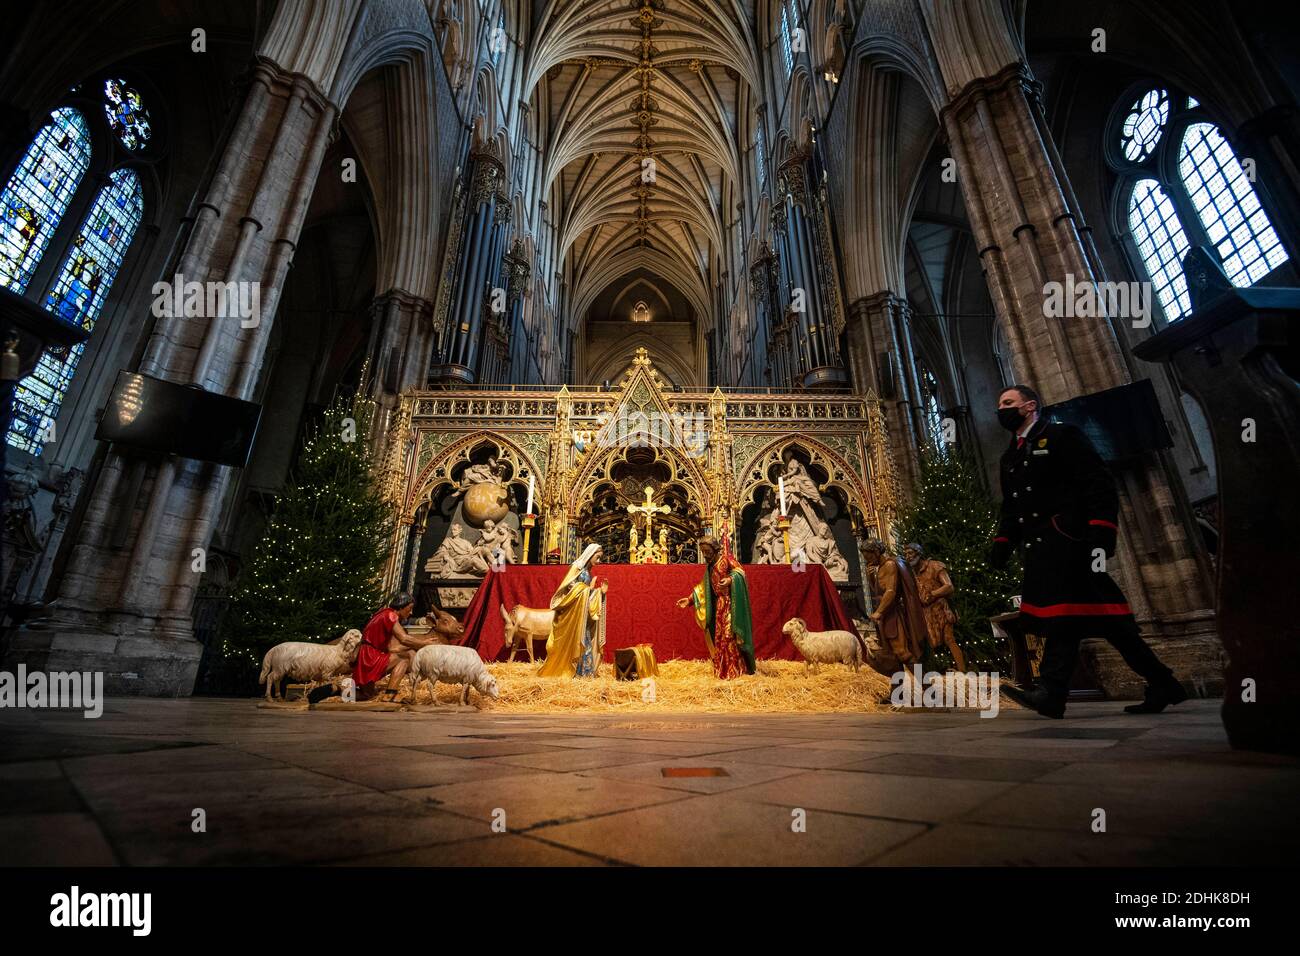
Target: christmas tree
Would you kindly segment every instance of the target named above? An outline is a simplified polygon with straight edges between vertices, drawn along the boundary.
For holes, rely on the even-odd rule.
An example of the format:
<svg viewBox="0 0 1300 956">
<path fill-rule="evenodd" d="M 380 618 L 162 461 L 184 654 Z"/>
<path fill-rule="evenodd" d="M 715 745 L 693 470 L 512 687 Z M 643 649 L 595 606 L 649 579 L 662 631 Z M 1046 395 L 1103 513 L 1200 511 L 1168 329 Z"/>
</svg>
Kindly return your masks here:
<svg viewBox="0 0 1300 956">
<path fill-rule="evenodd" d="M 366 441 L 373 412 L 373 403 L 341 397 L 328 407 L 305 439 L 288 486 L 278 498 L 262 538 L 240 576 L 222 627 L 222 654 L 235 672 L 258 667 L 267 649 L 283 641 L 329 642 L 350 628 L 362 628 L 383 601 L 381 576 L 389 555 L 393 525 L 392 509 L 381 495 L 374 462 Z"/>
<path fill-rule="evenodd" d="M 898 525 L 900 548 L 911 542 L 920 543 L 927 556 L 944 562 L 956 589 L 949 602 L 958 619 L 953 629 L 958 643 L 965 651 L 970 669 L 1010 671 L 1010 661 L 1001 659 L 987 618 L 1010 610 L 1009 597 L 1019 591 L 1019 568 L 1013 564 L 1000 571 L 988 563 L 991 544 L 998 521 L 999 508 L 971 459 L 951 448 L 931 447 L 921 457 L 918 483 L 910 505 L 900 514 Z M 929 651 L 942 666 L 951 666 L 946 648 Z"/>
</svg>

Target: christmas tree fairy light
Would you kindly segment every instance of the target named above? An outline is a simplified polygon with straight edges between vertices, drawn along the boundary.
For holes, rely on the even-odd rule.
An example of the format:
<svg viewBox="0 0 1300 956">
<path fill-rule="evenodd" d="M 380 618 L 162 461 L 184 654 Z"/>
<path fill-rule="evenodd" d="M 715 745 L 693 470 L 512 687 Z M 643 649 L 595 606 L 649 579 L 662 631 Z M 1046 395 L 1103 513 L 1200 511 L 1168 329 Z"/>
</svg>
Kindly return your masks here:
<svg viewBox="0 0 1300 956">
<path fill-rule="evenodd" d="M 973 668 L 1007 670 L 1011 662 L 1002 660 L 987 619 L 1010 609 L 1009 597 L 1016 592 L 1020 573 L 1016 562 L 999 571 L 988 562 L 991 544 L 998 521 L 998 505 L 985 485 L 979 471 L 968 456 L 952 451 L 942 454 L 932 446 L 921 457 L 918 481 L 910 504 L 900 515 L 897 528 L 902 545 L 919 542 L 928 556 L 942 561 L 948 569 L 956 591 L 949 601 L 957 617 L 955 633 Z M 931 654 L 947 656 L 947 651 L 931 650 Z"/>
<path fill-rule="evenodd" d="M 228 663 L 257 666 L 268 648 L 283 641 L 330 641 L 349 628 L 360 628 L 383 602 L 382 573 L 389 557 L 395 516 L 380 492 L 376 463 L 365 440 L 374 411 L 374 402 L 341 397 L 329 406 L 305 438 L 286 488 L 277 497 L 260 541 L 238 579 L 222 627 L 221 650 Z M 345 432 L 345 422 L 350 419 L 356 427 Z"/>
</svg>

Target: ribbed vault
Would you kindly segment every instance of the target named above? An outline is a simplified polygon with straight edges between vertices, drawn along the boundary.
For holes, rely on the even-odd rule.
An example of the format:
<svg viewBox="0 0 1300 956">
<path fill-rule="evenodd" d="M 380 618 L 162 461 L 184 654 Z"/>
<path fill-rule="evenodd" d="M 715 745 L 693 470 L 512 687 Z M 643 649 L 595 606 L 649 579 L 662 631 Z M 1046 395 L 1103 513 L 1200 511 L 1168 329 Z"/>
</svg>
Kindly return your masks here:
<svg viewBox="0 0 1300 956">
<path fill-rule="evenodd" d="M 656 271 L 708 314 L 710 262 L 722 247 L 725 209 L 734 202 L 741 160 L 737 147 L 737 118 L 758 82 L 750 4 L 696 0 L 549 0 L 536 26 L 527 69 L 525 99 L 544 121 L 547 159 L 542 180 L 570 288 L 575 320 L 582 316 L 581 308 L 619 275 L 641 267 Z"/>
</svg>

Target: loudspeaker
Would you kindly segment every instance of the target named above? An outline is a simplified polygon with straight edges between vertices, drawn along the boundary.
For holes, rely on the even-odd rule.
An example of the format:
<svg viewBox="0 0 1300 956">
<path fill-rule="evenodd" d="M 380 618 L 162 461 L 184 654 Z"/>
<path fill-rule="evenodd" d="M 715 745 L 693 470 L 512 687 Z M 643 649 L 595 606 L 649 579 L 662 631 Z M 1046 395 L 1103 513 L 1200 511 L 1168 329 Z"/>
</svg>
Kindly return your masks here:
<svg viewBox="0 0 1300 956">
<path fill-rule="evenodd" d="M 400 391 L 400 351 L 396 346 L 390 349 L 384 376 L 384 390 L 392 395 Z"/>
<path fill-rule="evenodd" d="M 895 399 L 897 390 L 897 372 L 893 354 L 888 352 L 879 352 L 878 356 L 877 365 L 879 377 L 879 394 L 882 399 Z"/>
</svg>

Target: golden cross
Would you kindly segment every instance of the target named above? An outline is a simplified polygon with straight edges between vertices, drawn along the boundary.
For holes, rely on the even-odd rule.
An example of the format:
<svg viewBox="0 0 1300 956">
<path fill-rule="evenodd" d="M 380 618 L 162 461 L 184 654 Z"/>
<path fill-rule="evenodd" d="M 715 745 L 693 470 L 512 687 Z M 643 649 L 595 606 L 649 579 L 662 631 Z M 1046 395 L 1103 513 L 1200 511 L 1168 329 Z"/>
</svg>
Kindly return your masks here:
<svg viewBox="0 0 1300 956">
<path fill-rule="evenodd" d="M 646 518 L 646 531 L 645 540 L 652 540 L 651 534 L 653 517 L 654 513 L 668 513 L 671 509 L 667 506 L 653 504 L 654 488 L 648 484 L 645 488 L 645 500 L 643 504 L 626 506 L 626 510 L 633 515 L 640 513 L 644 514 Z"/>
</svg>

